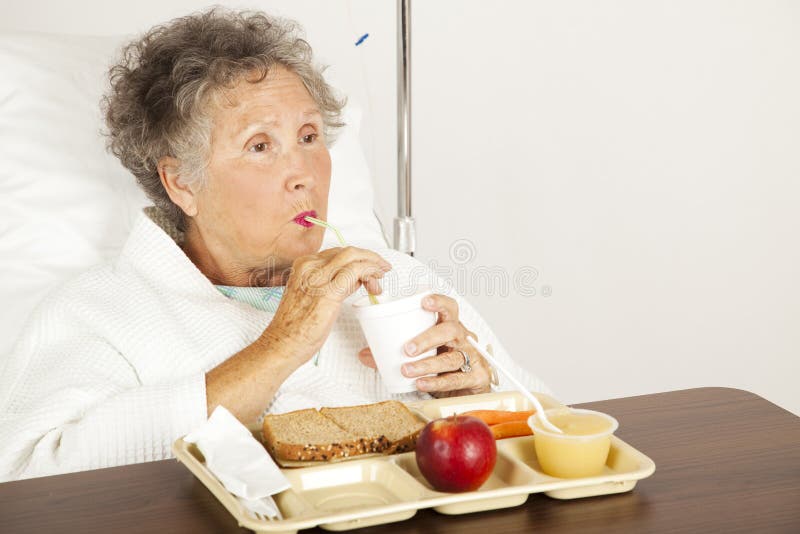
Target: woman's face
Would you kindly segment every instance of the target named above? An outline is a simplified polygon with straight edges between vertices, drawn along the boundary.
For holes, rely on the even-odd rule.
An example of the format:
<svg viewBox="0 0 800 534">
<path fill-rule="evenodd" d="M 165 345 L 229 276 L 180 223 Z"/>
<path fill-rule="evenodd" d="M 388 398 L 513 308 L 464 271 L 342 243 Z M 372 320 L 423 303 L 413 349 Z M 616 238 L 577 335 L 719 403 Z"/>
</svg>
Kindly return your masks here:
<svg viewBox="0 0 800 534">
<path fill-rule="evenodd" d="M 297 75 L 282 67 L 276 67 L 261 82 L 253 83 L 243 80 L 232 89 L 224 90 L 218 95 L 212 115 L 211 149 L 206 184 L 196 195 L 196 212 L 189 233 L 203 242 L 199 249 L 212 257 L 203 259 L 208 269 L 210 260 L 216 270 L 224 271 L 219 278 L 229 281 L 260 270 L 285 269 L 299 256 L 318 252 L 324 231 L 317 226 L 305 227 L 294 222 L 295 216 L 306 211 L 316 211 L 316 217 L 326 219 L 331 170 L 331 159 L 325 143 L 322 117 L 315 102 Z"/>
</svg>

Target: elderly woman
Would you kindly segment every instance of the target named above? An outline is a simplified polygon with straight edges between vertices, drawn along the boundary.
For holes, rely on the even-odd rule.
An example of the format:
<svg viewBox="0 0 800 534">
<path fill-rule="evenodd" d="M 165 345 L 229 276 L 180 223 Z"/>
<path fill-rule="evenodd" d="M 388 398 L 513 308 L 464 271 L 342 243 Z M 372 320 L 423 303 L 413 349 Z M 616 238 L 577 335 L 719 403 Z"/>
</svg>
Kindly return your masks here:
<svg viewBox="0 0 800 534">
<path fill-rule="evenodd" d="M 313 406 L 359 404 L 392 398 L 416 399 L 491 391 L 491 369 L 464 340 L 468 332 L 493 345 L 498 354 L 533 390 L 546 390 L 541 383 L 515 366 L 479 315 L 455 292 L 430 296 L 422 305 L 438 314 L 438 323 L 406 343 L 409 357 L 437 347 L 437 355 L 404 366 L 404 375 L 418 378 L 416 393 L 391 396 L 384 387 L 348 302 L 364 292 L 381 293 L 380 280 L 389 272 L 400 288 L 412 284 L 411 272 L 423 268 L 419 261 L 391 250 L 371 251 L 352 247 L 321 250 L 323 229 L 296 223 L 308 212 L 325 219 L 332 166 L 328 146 L 337 127 L 342 105 L 311 60 L 311 51 L 291 24 L 259 14 L 214 10 L 156 27 L 124 50 L 122 62 L 110 70 L 111 88 L 105 102 L 110 147 L 154 202 L 140 217 L 118 259 L 84 274 L 47 298 L 35 314 L 0 373 L 0 480 L 95 468 L 168 458 L 172 441 L 202 423 L 218 404 L 226 407 L 245 423 L 254 422 L 264 411 L 281 412 Z M 427 284 L 444 285 L 427 269 Z M 469 357 L 472 369 L 463 373 L 464 351 Z"/>
</svg>

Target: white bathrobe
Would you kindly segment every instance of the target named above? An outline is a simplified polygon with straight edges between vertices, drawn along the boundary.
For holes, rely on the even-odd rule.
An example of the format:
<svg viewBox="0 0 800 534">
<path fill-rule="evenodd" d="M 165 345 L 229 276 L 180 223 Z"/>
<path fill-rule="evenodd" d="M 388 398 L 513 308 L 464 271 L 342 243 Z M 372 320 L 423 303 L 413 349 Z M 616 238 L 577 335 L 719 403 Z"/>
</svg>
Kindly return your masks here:
<svg viewBox="0 0 800 534">
<path fill-rule="evenodd" d="M 0 360 L 0 481 L 171 458 L 171 443 L 206 420 L 205 373 L 252 343 L 268 325 L 273 315 L 223 296 L 194 265 L 167 232 L 142 213 L 117 260 L 92 269 L 48 296 L 32 317 L 11 354 Z M 267 410 L 279 413 L 300 408 L 360 404 L 394 398 L 404 400 L 430 398 L 422 393 L 391 395 L 385 390 L 377 372 L 360 364 L 356 352 L 368 345 L 346 302 L 320 352 L 317 366 L 311 361 L 298 368 L 281 386 Z M 512 369 L 534 391 L 549 392 L 545 385 L 515 364 L 477 312 L 418 260 L 390 249 L 376 251 L 394 266 L 382 285 L 403 288 L 416 280 L 458 300 L 461 320 L 484 344 L 492 343 L 497 357 Z M 365 292 L 362 287 L 348 302 Z"/>
</svg>

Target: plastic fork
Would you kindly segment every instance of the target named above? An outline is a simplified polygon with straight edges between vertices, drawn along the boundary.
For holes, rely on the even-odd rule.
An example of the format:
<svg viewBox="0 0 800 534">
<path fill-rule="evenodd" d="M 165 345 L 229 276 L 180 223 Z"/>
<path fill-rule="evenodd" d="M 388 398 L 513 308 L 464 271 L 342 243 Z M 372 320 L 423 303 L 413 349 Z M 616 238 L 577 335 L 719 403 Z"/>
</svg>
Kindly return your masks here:
<svg viewBox="0 0 800 534">
<path fill-rule="evenodd" d="M 555 433 L 563 434 L 563 431 L 548 420 L 543 407 L 538 399 L 521 383 L 508 371 L 489 353 L 483 348 L 471 337 L 467 335 L 466 339 L 486 360 L 506 377 L 517 389 L 521 393 L 533 404 L 536 411 L 536 415 L 545 427 Z"/>
<path fill-rule="evenodd" d="M 245 509 L 246 514 L 252 518 L 262 521 L 273 521 L 273 518 L 250 510 Z"/>
<path fill-rule="evenodd" d="M 249 500 L 237 495 L 236 497 L 244 509 L 246 514 L 256 519 L 264 521 L 271 521 L 283 519 L 279 509 L 277 507 L 271 497 L 266 497 L 262 499 Z M 277 512 L 275 517 L 268 514 L 272 511 Z"/>
</svg>

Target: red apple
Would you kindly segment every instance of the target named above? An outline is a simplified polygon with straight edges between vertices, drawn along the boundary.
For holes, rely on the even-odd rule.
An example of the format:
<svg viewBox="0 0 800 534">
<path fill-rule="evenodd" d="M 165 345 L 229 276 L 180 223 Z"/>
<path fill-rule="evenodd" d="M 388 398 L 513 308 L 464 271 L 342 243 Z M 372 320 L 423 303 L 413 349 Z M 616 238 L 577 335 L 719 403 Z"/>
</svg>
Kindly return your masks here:
<svg viewBox="0 0 800 534">
<path fill-rule="evenodd" d="M 495 439 L 488 425 L 478 418 L 470 416 L 453 416 L 429 422 L 422 430 L 416 443 L 416 461 L 421 473 L 436 490 L 448 492 L 476 491 L 490 476 L 495 465 L 497 453 Z"/>
</svg>

